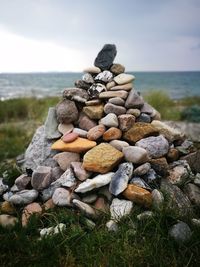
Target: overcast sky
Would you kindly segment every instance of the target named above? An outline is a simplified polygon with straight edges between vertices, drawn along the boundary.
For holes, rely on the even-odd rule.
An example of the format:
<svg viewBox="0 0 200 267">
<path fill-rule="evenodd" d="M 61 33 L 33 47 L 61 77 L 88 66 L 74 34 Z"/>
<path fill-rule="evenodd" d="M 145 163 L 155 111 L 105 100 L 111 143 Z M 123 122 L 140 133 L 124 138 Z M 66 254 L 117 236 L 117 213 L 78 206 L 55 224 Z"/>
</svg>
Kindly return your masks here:
<svg viewBox="0 0 200 267">
<path fill-rule="evenodd" d="M 125 65 L 127 70 L 139 71 L 162 70 L 200 70 L 200 0 L 103 0 L 0 0 L 0 72 L 58 71 L 81 71 L 85 67 L 93 64 L 95 56 L 105 43 L 116 43 L 118 53 L 115 61 Z"/>
</svg>

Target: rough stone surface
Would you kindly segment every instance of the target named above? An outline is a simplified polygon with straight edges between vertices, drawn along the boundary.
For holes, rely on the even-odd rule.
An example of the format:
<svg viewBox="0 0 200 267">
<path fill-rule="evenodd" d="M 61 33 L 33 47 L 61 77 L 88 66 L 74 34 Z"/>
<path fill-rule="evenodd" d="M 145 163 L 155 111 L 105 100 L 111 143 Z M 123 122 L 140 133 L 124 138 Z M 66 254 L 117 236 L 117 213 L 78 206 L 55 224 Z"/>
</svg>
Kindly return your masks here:
<svg viewBox="0 0 200 267">
<path fill-rule="evenodd" d="M 90 98 L 94 99 L 98 98 L 100 93 L 104 91 L 106 91 L 106 86 L 100 83 L 95 83 L 93 84 L 92 84 L 88 90 L 88 95 L 89 93 Z"/>
<path fill-rule="evenodd" d="M 116 85 L 115 81 L 112 81 L 106 84 L 106 89 L 109 90 Z"/>
<path fill-rule="evenodd" d="M 45 166 L 38 166 L 36 170 L 33 172 L 31 180 L 31 184 L 33 188 L 39 191 L 43 190 L 43 189 L 48 187 L 50 185 L 51 181 L 51 167 Z"/>
<path fill-rule="evenodd" d="M 158 189 L 154 189 L 152 192 L 153 203 L 153 207 L 157 210 L 158 210 L 162 209 L 164 202 L 164 197 L 162 193 L 162 191 L 161 193 Z"/>
<path fill-rule="evenodd" d="M 156 137 L 153 136 L 142 139 L 134 144 L 137 146 L 143 148 L 147 150 L 149 156 L 153 158 L 158 158 L 163 156 L 167 154 L 169 149 L 169 144 L 167 140 L 161 135 Z"/>
<path fill-rule="evenodd" d="M 117 115 L 121 115 L 125 113 L 126 113 L 126 109 L 124 107 L 112 104 L 113 103 L 107 103 L 104 107 L 104 111 L 106 114 L 113 113 Z"/>
<path fill-rule="evenodd" d="M 192 235 L 192 233 L 189 226 L 184 222 L 181 221 L 177 223 L 178 224 L 173 225 L 169 231 L 169 233 L 170 237 L 174 239 L 177 243 L 184 243 L 190 240 L 190 239 Z"/>
<path fill-rule="evenodd" d="M 137 215 L 137 219 L 140 221 L 147 221 L 153 217 L 154 215 L 155 214 L 151 211 L 145 211 Z"/>
<path fill-rule="evenodd" d="M 101 70 L 105 70 L 110 69 L 110 68 L 112 65 L 115 57 L 117 53 L 116 46 L 113 44 L 105 44 L 102 49 L 98 54 L 94 62 L 94 64 L 95 66 L 100 68 Z"/>
<path fill-rule="evenodd" d="M 114 198 L 110 206 L 111 219 L 116 222 L 119 221 L 120 221 L 121 218 L 130 214 L 132 210 L 133 206 L 133 205 L 132 201 L 117 199 L 119 198 Z"/>
<path fill-rule="evenodd" d="M 122 153 L 113 147 L 109 144 L 105 143 L 101 143 L 101 144 L 93 148 L 84 155 L 83 162 L 83 166 L 86 170 L 95 172 L 104 173 L 111 171 L 122 159 L 123 157 L 123 153 Z"/>
<path fill-rule="evenodd" d="M 34 214 L 38 215 L 42 213 L 42 209 L 40 205 L 36 202 L 33 202 L 33 203 L 27 205 L 24 209 L 22 213 L 22 225 L 23 227 L 27 226 L 28 223 L 31 216 Z"/>
<path fill-rule="evenodd" d="M 133 184 L 129 184 L 128 186 L 123 193 L 123 196 L 127 199 L 132 201 L 136 203 L 146 207 L 150 207 L 152 204 L 152 196 L 150 192 L 144 189 Z"/>
<path fill-rule="evenodd" d="M 190 168 L 186 161 L 176 161 L 171 164 L 170 165 L 171 169 L 169 171 L 169 175 L 167 177 L 168 181 L 172 183 L 173 184 L 178 185 L 182 185 L 186 182 L 190 175 Z"/>
<path fill-rule="evenodd" d="M 120 129 L 113 127 L 110 128 L 106 131 L 104 132 L 103 136 L 103 140 L 108 141 L 120 139 L 122 135 L 122 133 Z"/>
<path fill-rule="evenodd" d="M 83 130 L 88 131 L 92 128 L 97 125 L 95 121 L 90 119 L 89 117 L 83 114 L 81 114 L 79 118 L 79 119 L 78 123 L 80 128 Z"/>
<path fill-rule="evenodd" d="M 129 94 L 127 98 L 125 103 L 125 107 L 130 109 L 131 108 L 139 108 L 139 109 L 144 105 L 144 101 L 142 97 L 143 96 L 141 96 L 133 89 L 132 89 Z"/>
<path fill-rule="evenodd" d="M 197 206 L 200 207 L 200 188 L 197 186 L 191 183 L 187 184 L 184 188 L 184 191 L 192 203 Z"/>
<path fill-rule="evenodd" d="M 109 114 L 102 118 L 99 122 L 99 123 L 104 125 L 108 127 L 118 127 L 118 120 L 117 115 L 113 113 L 109 113 Z"/>
<path fill-rule="evenodd" d="M 151 164 L 149 163 L 145 163 L 137 167 L 134 171 L 134 175 L 139 176 L 145 175 L 150 169 L 151 168 Z"/>
<path fill-rule="evenodd" d="M 162 177 L 166 177 L 168 173 L 169 167 L 169 166 L 165 157 L 161 157 L 163 158 L 152 159 L 149 161 L 152 167 L 156 172 L 158 174 L 162 176 Z"/>
<path fill-rule="evenodd" d="M 166 156 L 168 161 L 168 162 L 172 162 L 178 160 L 179 158 L 179 151 L 175 148 L 170 148 Z"/>
<path fill-rule="evenodd" d="M 45 123 L 44 128 L 45 126 L 45 134 L 47 139 L 55 139 L 60 138 L 61 135 L 59 131 L 58 130 L 58 123 L 56 113 L 56 108 L 54 107 L 50 107 L 48 113 Z"/>
<path fill-rule="evenodd" d="M 57 104 L 56 109 L 57 119 L 60 123 L 64 123 L 67 124 L 72 122 L 77 121 L 78 117 L 78 111 L 76 106 L 74 102 L 66 99 L 63 100 Z"/>
<path fill-rule="evenodd" d="M 18 222 L 18 219 L 16 217 L 9 215 L 5 214 L 1 214 L 0 217 L 0 225 L 4 228 L 11 228 L 15 226 Z"/>
<path fill-rule="evenodd" d="M 106 70 L 104 70 L 104 71 L 100 73 L 95 77 L 95 81 L 100 82 L 102 82 L 107 83 L 111 81 L 113 77 L 113 75 L 110 71 Z"/>
<path fill-rule="evenodd" d="M 129 147 L 124 147 L 122 151 L 125 157 L 126 161 L 131 162 L 135 164 L 141 164 L 147 162 L 149 159 L 148 155 L 146 150 L 142 148 L 134 146 L 127 146 Z"/>
<path fill-rule="evenodd" d="M 199 150 L 195 152 L 187 155 L 181 158 L 187 161 L 190 166 L 190 167 L 192 171 L 192 172 L 196 173 L 200 173 L 200 150 Z"/>
<path fill-rule="evenodd" d="M 151 122 L 151 118 L 150 115 L 143 113 L 142 112 L 138 118 L 137 117 L 137 122 L 143 122 L 150 123 Z"/>
<path fill-rule="evenodd" d="M 54 204 L 58 206 L 71 206 L 71 193 L 67 190 L 63 188 L 56 188 L 54 192 L 52 198 Z"/>
<path fill-rule="evenodd" d="M 106 224 L 106 226 L 109 232 L 117 232 L 118 231 L 118 227 L 117 222 L 116 222 L 113 220 L 109 220 Z"/>
<path fill-rule="evenodd" d="M 75 101 L 85 103 L 89 98 L 89 96 L 86 90 L 79 88 L 67 88 L 67 89 L 63 91 L 63 98 L 64 98 Z"/>
<path fill-rule="evenodd" d="M 83 90 L 88 90 L 90 86 L 91 85 L 87 83 L 82 80 L 78 80 L 76 81 L 75 81 L 74 85 L 78 88 L 85 89 Z"/>
<path fill-rule="evenodd" d="M 144 138 L 149 136 L 153 136 L 158 134 L 158 132 L 151 124 L 140 122 L 136 122 L 128 131 L 124 133 L 123 138 L 129 142 L 133 144 L 138 141 Z"/>
<path fill-rule="evenodd" d="M 20 175 L 20 176 L 16 178 L 15 183 L 15 185 L 19 188 L 17 189 L 21 190 L 25 189 L 28 184 L 30 183 L 31 179 L 32 178 L 24 174 Z"/>
<path fill-rule="evenodd" d="M 129 145 L 127 142 L 119 140 L 113 140 L 108 144 L 112 145 L 112 146 L 120 151 L 122 151 L 124 147 L 128 147 Z"/>
<path fill-rule="evenodd" d="M 102 137 L 106 130 L 105 126 L 103 124 L 99 124 L 101 125 L 98 125 L 92 128 L 88 131 L 87 138 L 90 140 L 94 141 L 100 138 L 101 137 Z"/>
<path fill-rule="evenodd" d="M 55 159 L 62 170 L 65 171 L 70 167 L 71 162 L 79 162 L 80 160 L 80 155 L 78 153 L 68 152 L 62 152 L 57 154 L 54 156 L 54 160 Z"/>
<path fill-rule="evenodd" d="M 120 85 L 122 84 L 126 84 L 132 82 L 135 78 L 133 75 L 129 74 L 122 73 L 114 77 L 114 81 L 118 84 Z"/>
<path fill-rule="evenodd" d="M 110 71 L 115 74 L 116 74 L 116 75 L 124 72 L 125 71 L 125 67 L 123 65 L 116 63 L 115 63 L 111 66 Z"/>
<path fill-rule="evenodd" d="M 71 152 L 79 153 L 84 152 L 96 146 L 96 142 L 95 141 L 91 141 L 87 139 L 79 137 L 74 141 L 70 143 L 66 143 L 61 140 L 61 139 L 56 141 L 51 147 L 51 149 L 56 150 L 62 151 Z"/>
<path fill-rule="evenodd" d="M 134 125 L 135 121 L 135 117 L 133 115 L 129 114 L 124 114 L 119 116 L 118 115 L 119 124 L 119 128 L 123 131 L 127 131 Z"/>
<path fill-rule="evenodd" d="M 3 183 L 3 178 L 0 178 L 0 197 L 8 188 L 8 186 Z"/>
<path fill-rule="evenodd" d="M 63 186 L 64 187 L 70 187 L 68 188 L 75 186 L 76 184 L 76 179 L 73 172 L 71 168 L 68 169 L 62 174 L 60 178 L 55 181 L 51 184 L 52 186 L 59 187 Z"/>
<path fill-rule="evenodd" d="M 128 183 L 133 184 L 142 188 L 146 189 L 150 191 L 153 190 L 151 188 L 142 178 L 138 177 L 133 177 L 135 178 L 132 178 L 130 182 Z"/>
<path fill-rule="evenodd" d="M 128 182 L 130 179 L 133 173 L 133 164 L 131 163 L 123 163 L 121 164 L 120 164 L 118 169 L 116 173 L 113 175 L 110 183 L 109 190 L 112 194 L 116 196 L 120 194 L 122 192 L 127 188 Z"/>
<path fill-rule="evenodd" d="M 86 73 L 82 76 L 82 80 L 87 83 L 90 84 L 94 83 L 94 81 L 93 77 L 90 73 Z"/>
<path fill-rule="evenodd" d="M 103 109 L 104 106 L 101 104 L 99 105 L 90 106 L 86 106 L 83 108 L 83 112 L 91 119 L 101 119 L 103 115 L 104 111 L 104 107 Z"/>
<path fill-rule="evenodd" d="M 83 181 L 90 177 L 91 173 L 85 170 L 82 166 L 82 162 L 73 162 L 72 161 L 71 166 L 77 179 L 80 179 L 78 180 Z"/>
<path fill-rule="evenodd" d="M 22 205 L 32 203 L 38 196 L 38 191 L 37 191 L 34 189 L 30 190 L 23 190 L 12 195 L 12 196 L 7 200 L 11 203 L 15 205 Z"/>
<path fill-rule="evenodd" d="M 130 108 L 132 109 L 128 109 L 126 113 L 126 114 L 130 114 L 136 117 L 136 118 L 140 116 L 141 113 L 139 109 Z"/>
<path fill-rule="evenodd" d="M 3 213 L 11 215 L 16 213 L 16 209 L 15 209 L 14 205 L 11 205 L 13 204 L 7 201 L 5 201 L 1 203 L 0 208 L 0 212 Z"/>
</svg>

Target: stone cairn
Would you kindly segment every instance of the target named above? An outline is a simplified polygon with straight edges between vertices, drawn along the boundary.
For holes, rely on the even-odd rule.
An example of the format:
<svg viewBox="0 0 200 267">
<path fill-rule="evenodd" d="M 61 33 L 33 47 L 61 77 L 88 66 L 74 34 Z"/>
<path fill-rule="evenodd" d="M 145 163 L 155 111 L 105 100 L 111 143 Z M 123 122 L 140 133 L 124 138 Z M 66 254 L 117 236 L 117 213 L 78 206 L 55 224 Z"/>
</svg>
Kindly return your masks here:
<svg viewBox="0 0 200 267">
<path fill-rule="evenodd" d="M 13 205 L 20 205 L 24 206 L 22 214 L 22 225 L 26 226 L 31 215 L 38 214 L 55 206 L 62 206 L 79 210 L 86 216 L 88 225 L 95 226 L 95 222 L 102 213 L 110 213 L 110 220 L 106 225 L 109 230 L 117 230 L 117 224 L 122 217 L 129 214 L 135 205 L 143 206 L 146 210 L 139 218 L 153 216 L 153 210 L 160 209 L 166 206 L 180 218 L 192 216 L 194 222 L 199 222 L 194 214 L 193 205 L 200 207 L 200 175 L 192 173 L 190 166 L 184 158 L 188 160 L 198 155 L 193 150 L 193 144 L 188 140 L 177 130 L 160 121 L 160 115 L 152 106 L 145 102 L 143 98 L 133 87 L 134 75 L 124 73 L 125 67 L 120 64 L 112 63 L 117 53 L 115 45 L 106 44 L 98 54 L 94 62 L 94 66 L 85 69 L 81 80 L 75 81 L 75 88 L 68 88 L 63 91 L 63 98 L 56 107 L 50 107 L 45 124 L 38 129 L 25 153 L 24 159 L 20 163 L 24 173 L 15 180 L 15 184 L 10 188 L 0 180 L 0 193 L 3 197 L 4 201 L 1 206 L 1 212 L 9 214 L 9 211 L 13 211 Z M 52 229 L 42 229 L 41 236 L 49 233 Z M 182 221 L 181 227 L 188 231 L 187 225 Z M 16 222 L 16 218 L 12 216 L 10 223 Z"/>
</svg>

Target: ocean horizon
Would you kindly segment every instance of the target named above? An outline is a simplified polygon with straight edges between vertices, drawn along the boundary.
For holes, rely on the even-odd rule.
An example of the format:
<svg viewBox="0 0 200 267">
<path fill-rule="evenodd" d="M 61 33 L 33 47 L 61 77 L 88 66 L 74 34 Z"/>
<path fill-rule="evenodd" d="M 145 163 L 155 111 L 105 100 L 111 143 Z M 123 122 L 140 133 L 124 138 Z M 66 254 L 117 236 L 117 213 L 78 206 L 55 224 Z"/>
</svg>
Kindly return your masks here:
<svg viewBox="0 0 200 267">
<path fill-rule="evenodd" d="M 35 97 L 40 98 L 50 96 L 61 96 L 63 90 L 68 87 L 74 87 L 74 82 L 82 77 L 83 73 L 81 72 L 63 72 L 56 71 L 52 72 L 39 72 L 17 73 L 0 73 L 0 99 L 3 100 L 15 98 L 30 97 Z M 125 73 L 132 73 L 136 78 L 133 84 L 136 91 L 144 93 L 154 90 L 161 90 L 167 92 L 171 98 L 178 99 L 189 96 L 200 96 L 200 71 L 128 71 Z"/>
</svg>

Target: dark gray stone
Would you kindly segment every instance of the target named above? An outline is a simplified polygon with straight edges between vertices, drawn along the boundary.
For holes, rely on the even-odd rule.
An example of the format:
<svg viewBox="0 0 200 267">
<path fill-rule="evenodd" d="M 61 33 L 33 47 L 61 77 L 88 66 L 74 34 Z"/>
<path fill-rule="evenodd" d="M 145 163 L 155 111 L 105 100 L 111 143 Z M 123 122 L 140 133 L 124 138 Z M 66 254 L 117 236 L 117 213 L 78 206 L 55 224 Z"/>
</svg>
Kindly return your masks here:
<svg viewBox="0 0 200 267">
<path fill-rule="evenodd" d="M 109 190 L 112 194 L 116 196 L 120 194 L 122 192 L 127 188 L 128 181 L 130 180 L 133 173 L 133 164 L 131 163 L 123 163 L 121 164 L 120 164 L 118 169 L 116 173 L 115 173 L 111 179 L 110 186 L 109 185 Z"/>
<path fill-rule="evenodd" d="M 177 223 L 178 224 L 173 225 L 169 231 L 169 235 L 178 243 L 184 243 L 190 240 L 190 239 L 192 235 L 192 233 L 188 225 L 185 223 L 181 221 Z"/>
<path fill-rule="evenodd" d="M 144 101 L 142 97 L 143 96 L 141 96 L 133 89 L 132 89 L 129 94 L 127 98 L 125 103 L 125 107 L 129 109 L 132 108 L 139 108 L 139 109 L 144 105 Z"/>
<path fill-rule="evenodd" d="M 78 80 L 73 84 L 78 88 L 82 88 L 80 89 L 88 90 L 89 89 L 91 85 L 82 80 Z"/>
<path fill-rule="evenodd" d="M 151 122 L 151 118 L 150 115 L 143 113 L 141 113 L 139 117 L 138 117 L 136 121 L 139 122 L 143 122 L 150 123 Z"/>
<path fill-rule="evenodd" d="M 117 53 L 116 46 L 113 44 L 105 44 L 102 49 L 98 54 L 94 62 L 94 65 L 102 70 L 109 70 L 112 65 L 115 57 Z"/>
</svg>

